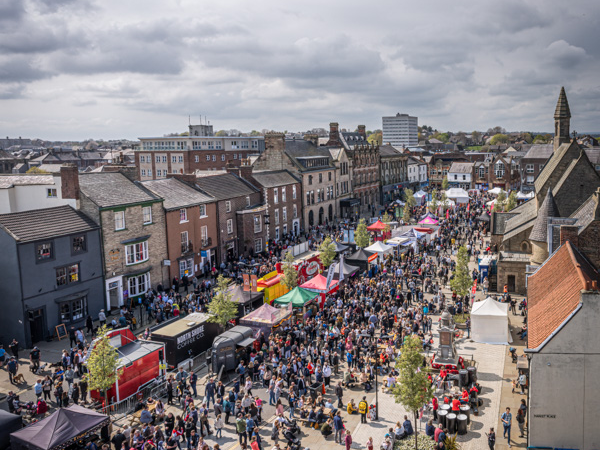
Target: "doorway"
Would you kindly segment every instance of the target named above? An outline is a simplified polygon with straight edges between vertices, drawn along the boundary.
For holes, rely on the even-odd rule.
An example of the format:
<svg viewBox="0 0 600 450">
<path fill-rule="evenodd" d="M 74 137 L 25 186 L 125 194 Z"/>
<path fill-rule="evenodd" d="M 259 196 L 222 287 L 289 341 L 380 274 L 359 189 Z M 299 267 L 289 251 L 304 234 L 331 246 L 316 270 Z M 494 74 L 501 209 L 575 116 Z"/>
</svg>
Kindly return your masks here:
<svg viewBox="0 0 600 450">
<path fill-rule="evenodd" d="M 45 339 L 45 313 L 43 308 L 28 311 L 28 317 L 30 325 L 30 332 L 32 344 L 33 343 L 39 342 Z"/>
<path fill-rule="evenodd" d="M 515 275 L 508 275 L 507 278 L 507 286 L 508 292 L 515 292 L 516 279 Z"/>
<path fill-rule="evenodd" d="M 117 281 L 108 282 L 107 290 L 108 290 L 109 307 L 109 311 L 112 310 L 117 309 L 121 306 L 120 289 L 120 280 L 115 280 Z"/>
</svg>

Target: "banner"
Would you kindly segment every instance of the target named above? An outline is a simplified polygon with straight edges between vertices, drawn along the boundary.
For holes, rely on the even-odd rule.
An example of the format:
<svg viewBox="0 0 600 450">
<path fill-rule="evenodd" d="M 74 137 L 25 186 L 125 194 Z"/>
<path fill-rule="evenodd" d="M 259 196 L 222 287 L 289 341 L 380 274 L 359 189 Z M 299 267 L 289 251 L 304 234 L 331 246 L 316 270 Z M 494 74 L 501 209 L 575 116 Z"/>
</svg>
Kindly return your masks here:
<svg viewBox="0 0 600 450">
<path fill-rule="evenodd" d="M 243 291 L 249 291 L 251 290 L 250 285 L 250 275 L 245 273 L 244 275 L 243 273 Z"/>
<path fill-rule="evenodd" d="M 339 268 L 339 282 L 343 281 L 344 280 L 343 261 L 344 258 L 342 254 L 340 257 Z"/>
<path fill-rule="evenodd" d="M 329 290 L 329 287 L 333 278 L 334 273 L 335 269 L 335 264 L 332 263 L 329 268 L 328 271 L 326 287 L 327 290 Z"/>
<path fill-rule="evenodd" d="M 257 275 L 253 275 L 255 274 L 251 275 L 251 291 L 253 292 L 257 292 Z"/>
</svg>

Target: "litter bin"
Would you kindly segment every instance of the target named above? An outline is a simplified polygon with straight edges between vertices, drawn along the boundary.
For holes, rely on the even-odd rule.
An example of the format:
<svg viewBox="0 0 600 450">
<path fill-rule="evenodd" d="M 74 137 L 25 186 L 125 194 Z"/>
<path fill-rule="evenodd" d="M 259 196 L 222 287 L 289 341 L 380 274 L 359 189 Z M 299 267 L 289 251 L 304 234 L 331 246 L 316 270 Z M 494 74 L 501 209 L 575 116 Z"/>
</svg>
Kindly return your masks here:
<svg viewBox="0 0 600 450">
<path fill-rule="evenodd" d="M 463 414 L 459 414 L 456 419 L 457 425 L 457 433 L 461 435 L 467 434 L 467 416 Z"/>
<path fill-rule="evenodd" d="M 316 400 L 320 394 L 321 396 L 323 383 L 321 382 L 318 382 L 314 383 L 309 386 L 309 390 L 311 398 L 316 401 Z"/>
</svg>

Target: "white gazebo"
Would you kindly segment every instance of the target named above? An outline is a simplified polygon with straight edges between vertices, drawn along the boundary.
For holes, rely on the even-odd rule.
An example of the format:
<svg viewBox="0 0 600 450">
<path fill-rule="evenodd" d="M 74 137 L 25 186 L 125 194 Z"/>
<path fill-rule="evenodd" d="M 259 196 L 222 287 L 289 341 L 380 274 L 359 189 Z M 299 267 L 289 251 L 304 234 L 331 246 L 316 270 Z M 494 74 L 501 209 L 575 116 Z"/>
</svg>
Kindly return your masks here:
<svg viewBox="0 0 600 450">
<path fill-rule="evenodd" d="M 497 187 L 490 190 L 488 190 L 488 194 L 491 194 L 497 196 L 502 192 L 502 193 L 506 194 L 506 190 L 505 192 L 502 188 L 499 187 Z"/>
<path fill-rule="evenodd" d="M 418 205 L 423 205 L 425 202 L 427 198 L 427 193 L 421 190 L 420 190 L 413 195 L 413 196 L 417 202 Z"/>
<path fill-rule="evenodd" d="M 512 341 L 509 329 L 508 318 L 508 303 L 501 303 L 494 300 L 489 296 L 487 299 L 474 303 L 471 311 L 471 338 L 476 342 L 492 344 L 500 344 L 505 345 Z"/>
<path fill-rule="evenodd" d="M 468 203 L 469 199 L 469 195 L 468 192 L 463 189 L 459 188 L 451 188 L 446 191 L 446 197 L 450 199 L 452 199 L 456 201 L 456 203 Z"/>
<path fill-rule="evenodd" d="M 381 256 L 386 254 L 390 254 L 394 251 L 393 250 L 394 247 L 386 244 L 380 241 L 376 241 L 375 243 L 365 249 L 366 251 L 374 253 L 378 253 Z"/>
</svg>

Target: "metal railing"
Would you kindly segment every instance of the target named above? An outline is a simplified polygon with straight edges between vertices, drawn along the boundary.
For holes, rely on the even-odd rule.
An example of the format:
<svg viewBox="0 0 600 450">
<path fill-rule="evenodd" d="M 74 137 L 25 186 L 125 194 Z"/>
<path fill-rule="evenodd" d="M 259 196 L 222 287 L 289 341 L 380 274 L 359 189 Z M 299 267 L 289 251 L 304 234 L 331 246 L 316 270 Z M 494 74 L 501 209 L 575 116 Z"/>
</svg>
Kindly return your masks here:
<svg viewBox="0 0 600 450">
<path fill-rule="evenodd" d="M 201 248 L 206 248 L 212 246 L 212 238 L 210 237 L 206 237 L 208 238 L 203 238 L 201 241 Z"/>
<path fill-rule="evenodd" d="M 193 243 L 190 241 L 186 242 L 188 243 L 182 243 L 181 246 L 181 253 L 184 254 L 188 253 L 193 251 Z"/>
</svg>

